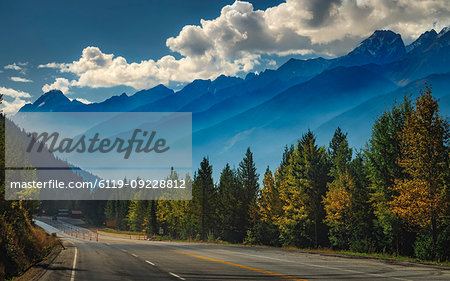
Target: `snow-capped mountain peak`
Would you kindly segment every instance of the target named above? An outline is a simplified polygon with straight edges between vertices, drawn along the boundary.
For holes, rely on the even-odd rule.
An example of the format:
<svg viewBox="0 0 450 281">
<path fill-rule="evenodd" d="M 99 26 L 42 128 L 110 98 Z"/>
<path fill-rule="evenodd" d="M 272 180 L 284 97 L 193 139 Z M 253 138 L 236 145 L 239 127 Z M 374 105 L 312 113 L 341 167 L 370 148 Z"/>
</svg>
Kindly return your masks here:
<svg viewBox="0 0 450 281">
<path fill-rule="evenodd" d="M 339 60 L 339 64 L 344 65 L 360 65 L 370 63 L 383 64 L 398 60 L 406 54 L 406 50 L 401 36 L 389 30 L 377 30 L 368 38 L 361 42 L 359 46 L 352 51 L 346 56 Z"/>
</svg>

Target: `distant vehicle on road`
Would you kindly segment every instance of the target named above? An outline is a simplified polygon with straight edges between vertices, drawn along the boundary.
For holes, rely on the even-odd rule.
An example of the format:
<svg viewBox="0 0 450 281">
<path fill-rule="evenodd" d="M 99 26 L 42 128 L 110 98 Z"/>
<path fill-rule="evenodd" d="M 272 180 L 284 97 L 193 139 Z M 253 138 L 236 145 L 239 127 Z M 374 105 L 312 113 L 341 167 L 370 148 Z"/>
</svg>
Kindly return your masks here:
<svg viewBox="0 0 450 281">
<path fill-rule="evenodd" d="M 53 216 L 52 219 L 53 220 L 57 220 L 57 216 Z"/>
</svg>

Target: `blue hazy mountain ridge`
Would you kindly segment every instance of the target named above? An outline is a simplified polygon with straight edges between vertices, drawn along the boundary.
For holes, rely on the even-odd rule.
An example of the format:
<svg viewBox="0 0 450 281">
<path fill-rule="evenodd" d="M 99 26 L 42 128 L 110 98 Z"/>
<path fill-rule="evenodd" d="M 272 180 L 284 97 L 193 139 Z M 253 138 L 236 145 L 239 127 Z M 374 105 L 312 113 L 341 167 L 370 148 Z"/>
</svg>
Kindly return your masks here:
<svg viewBox="0 0 450 281">
<path fill-rule="evenodd" d="M 76 100 L 70 101 L 61 91 L 57 90 L 53 90 L 46 93 L 41 96 L 33 103 L 24 105 L 18 112 L 49 112 L 64 111 L 68 111 L 67 108 L 82 106 L 83 104 Z"/>
<path fill-rule="evenodd" d="M 83 109 L 76 108 L 72 111 L 104 112 L 128 112 L 141 105 L 154 102 L 157 100 L 176 95 L 175 92 L 163 85 L 159 85 L 150 89 L 138 91 L 134 95 L 128 96 L 124 93 L 119 96 L 114 96 L 102 102 L 85 105 Z"/>
<path fill-rule="evenodd" d="M 312 120 L 315 115 L 326 117 L 329 113 L 334 114 L 359 103 L 380 93 L 394 89 L 396 86 L 388 80 L 377 74 L 358 66 L 351 67 L 339 67 L 325 71 L 308 81 L 294 86 L 286 90 L 267 101 L 245 112 L 235 116 L 207 129 L 198 132 L 199 139 L 197 143 L 202 144 L 210 141 L 212 136 L 218 135 L 213 131 L 218 131 L 222 137 L 228 136 L 233 136 L 246 128 L 263 127 L 281 128 L 298 123 L 298 119 L 307 117 Z"/>
<path fill-rule="evenodd" d="M 371 128 L 375 120 L 385 108 L 390 108 L 394 103 L 402 102 L 405 96 L 409 96 L 412 100 L 418 96 L 419 91 L 424 89 L 425 82 L 432 87 L 432 91 L 434 96 L 440 99 L 439 103 L 441 113 L 448 118 L 450 113 L 450 72 L 443 74 L 434 74 L 424 78 L 414 81 L 403 87 L 388 93 L 374 97 L 354 107 L 320 125 L 317 129 L 314 130 L 320 140 L 328 140 L 332 138 L 335 128 L 339 127 L 348 133 L 349 142 L 358 147 L 362 148 L 368 140 L 370 136 Z"/>
<path fill-rule="evenodd" d="M 227 91 L 234 92 L 235 95 L 216 103 L 206 110 L 193 113 L 193 130 L 196 131 L 209 127 L 232 116 L 245 111 L 264 102 L 282 92 L 292 86 L 308 80 L 325 70 L 329 65 L 331 61 L 321 58 L 316 59 L 302 60 L 291 59 L 276 70 L 267 70 L 258 75 L 248 75 L 243 83 L 237 86 L 232 89 L 228 88 Z"/>
<path fill-rule="evenodd" d="M 265 86 L 273 80 L 269 79 L 264 81 L 260 81 L 263 83 L 255 83 L 247 79 L 245 80 L 241 80 L 241 82 L 229 87 L 218 90 L 218 91 L 207 93 L 193 100 L 181 108 L 180 111 L 191 112 L 196 113 L 208 110 L 213 106 L 229 98 L 235 98 L 241 96 L 246 93 L 260 88 Z"/>
<path fill-rule="evenodd" d="M 150 103 L 163 98 L 174 95 L 174 91 L 162 85 L 159 85 L 155 87 L 147 90 L 139 91 L 132 96 L 128 96 L 124 93 L 118 96 L 114 96 L 102 102 L 98 103 L 85 104 L 75 100 L 69 100 L 60 90 L 53 90 L 46 93 L 39 98 L 33 103 L 24 105 L 18 112 L 126 112 L 144 104 Z"/>
<path fill-rule="evenodd" d="M 328 60 L 320 57 L 315 59 L 303 60 L 291 59 L 276 70 L 267 70 L 246 80 L 258 86 L 253 86 L 254 91 L 242 88 L 249 84 L 240 85 L 242 89 L 232 91 L 238 94 L 212 106 L 207 110 L 194 114 L 193 118 L 194 122 L 193 127 L 194 131 L 204 129 L 226 119 L 229 116 L 235 115 L 262 103 L 292 86 L 308 80 L 327 69 L 333 68 L 339 66 L 348 66 L 361 65 L 369 63 L 384 63 L 394 61 L 402 58 L 406 54 L 405 47 L 400 35 L 391 31 L 377 30 L 367 39 L 361 42 L 359 46 L 345 56 L 335 59 Z"/>
<path fill-rule="evenodd" d="M 241 158 L 247 146 L 252 147 L 260 171 L 268 164 L 278 164 L 284 145 L 291 143 L 308 129 L 318 130 L 319 144 L 327 144 L 337 125 L 347 129 L 352 146 L 359 148 L 363 146 L 370 132 L 374 118 L 392 103 L 390 98 L 382 99 L 386 95 L 402 96 L 406 90 L 416 93 L 426 80 L 433 86 L 433 94 L 447 101 L 450 87 L 446 74 L 439 79 L 432 74 L 450 73 L 450 29 L 444 29 L 438 34 L 433 30 L 425 32 L 416 41 L 405 47 L 400 35 L 390 31 L 376 31 L 347 55 L 334 59 L 319 58 L 306 60 L 291 59 L 276 70 L 267 70 L 258 74 L 250 73 L 244 79 L 233 77 L 221 76 L 213 81 L 205 80 L 195 80 L 176 93 L 161 85 L 151 89 L 139 92 L 129 97 L 124 94 L 113 97 L 103 102 L 89 105 L 85 105 L 77 101 L 71 101 L 58 91 L 47 92 L 32 104 L 25 105 L 20 111 L 168 111 L 193 112 L 194 146 L 193 163 L 199 163 L 201 157 L 209 155 L 212 163 L 221 166 L 227 162 L 234 163 Z M 448 114 L 449 108 L 441 103 L 442 114 Z M 364 111 L 353 110 L 365 104 Z M 358 119 L 366 114 L 367 118 Z M 322 131 L 328 129 L 327 135 Z"/>
<path fill-rule="evenodd" d="M 193 140 L 193 160 L 196 164 L 204 154 L 211 155 L 213 164 L 220 164 L 233 161 L 233 157 L 237 157 L 250 145 L 255 152 L 255 160 L 260 163 L 273 164 L 271 160 L 275 159 L 279 160 L 278 156 L 282 151 L 283 146 L 309 129 L 313 129 L 322 123 L 372 97 L 392 90 L 396 88 L 393 83 L 379 75 L 358 66 L 351 67 L 339 67 L 323 72 L 310 80 L 292 87 L 260 105 L 246 111 L 209 128 L 193 133 Z"/>
<path fill-rule="evenodd" d="M 329 61 L 322 58 L 315 58 L 317 59 L 301 60 L 291 59 L 276 70 L 268 69 L 259 74 L 249 73 L 244 80 L 230 87 L 222 89 L 212 94 L 208 93 L 199 97 L 180 109 L 180 111 L 194 112 L 194 127 L 197 130 L 214 124 L 228 117 L 246 110 L 274 96 L 290 86 L 306 81 L 323 71 L 329 66 Z M 202 117 L 207 115 L 207 119 Z"/>
<path fill-rule="evenodd" d="M 263 86 L 253 91 L 232 91 L 237 93 L 244 92 L 246 93 L 234 96 L 214 105 L 207 110 L 194 114 L 194 130 L 201 130 L 225 120 L 227 116 L 236 115 L 264 102 L 291 86 L 305 81 L 326 70 L 341 66 L 361 65 L 377 73 L 389 73 L 384 76 L 390 80 L 403 80 L 402 85 L 410 81 L 402 74 L 405 70 L 400 69 L 392 72 L 383 69 L 384 65 L 388 64 L 388 70 L 391 63 L 401 60 L 410 64 L 422 65 L 432 71 L 426 71 L 415 68 L 416 74 L 415 79 L 434 73 L 433 69 L 436 61 L 425 60 L 415 55 L 428 49 L 439 36 L 434 30 L 425 32 L 418 39 L 408 46 L 409 53 L 406 52 L 406 48 L 400 35 L 391 31 L 377 30 L 373 34 L 347 55 L 339 58 L 328 60 L 322 58 L 303 60 L 291 59 L 275 71 L 267 70 L 259 75 L 253 75 L 250 79 Z M 438 73 L 450 71 L 449 65 L 443 67 Z M 444 28 L 441 36 L 447 32 Z M 439 48 L 436 52 L 443 52 Z"/>
<path fill-rule="evenodd" d="M 221 75 L 214 80 L 204 80 L 198 79 L 187 85 L 181 90 L 173 95 L 168 96 L 165 98 L 159 99 L 153 102 L 135 108 L 131 111 L 140 112 L 154 111 L 173 112 L 177 111 L 184 112 L 193 112 L 193 110 L 185 110 L 181 107 L 186 106 L 194 100 L 201 98 L 204 103 L 208 95 L 213 95 L 217 92 L 225 88 L 229 88 L 244 81 L 240 78 Z M 197 102 L 193 104 L 199 104 Z"/>
</svg>

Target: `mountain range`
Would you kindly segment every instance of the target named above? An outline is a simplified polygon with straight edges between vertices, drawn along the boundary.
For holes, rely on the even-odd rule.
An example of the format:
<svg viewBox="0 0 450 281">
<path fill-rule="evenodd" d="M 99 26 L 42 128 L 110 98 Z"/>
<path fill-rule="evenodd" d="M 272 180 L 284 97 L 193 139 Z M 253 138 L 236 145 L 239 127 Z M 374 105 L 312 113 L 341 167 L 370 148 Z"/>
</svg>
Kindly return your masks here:
<svg viewBox="0 0 450 281">
<path fill-rule="evenodd" d="M 327 145 L 338 125 L 347 132 L 351 145 L 356 148 L 363 148 L 369 137 L 374 120 L 382 111 L 403 98 L 406 93 L 414 97 L 426 82 L 432 86 L 434 96 L 440 98 L 441 114 L 448 117 L 450 109 L 450 28 L 445 28 L 438 33 L 434 30 L 427 31 L 406 47 L 400 35 L 388 30 L 377 30 L 346 55 L 333 59 L 317 58 L 305 60 L 291 59 L 277 69 L 268 69 L 258 74 L 250 73 L 244 78 L 220 76 L 213 80 L 196 80 L 176 92 L 162 85 L 130 95 L 123 93 L 99 103 L 86 104 L 67 98 L 62 92 L 55 90 L 45 93 L 33 103 L 22 107 L 19 112 L 193 112 L 193 164 L 197 165 L 203 156 L 209 156 L 211 162 L 219 171 L 228 161 L 233 166 L 241 160 L 246 148 L 250 146 L 254 154 L 258 170 L 262 173 L 267 165 L 274 167 L 279 163 L 284 146 L 294 143 L 308 128 L 315 132 L 321 145 Z"/>
</svg>

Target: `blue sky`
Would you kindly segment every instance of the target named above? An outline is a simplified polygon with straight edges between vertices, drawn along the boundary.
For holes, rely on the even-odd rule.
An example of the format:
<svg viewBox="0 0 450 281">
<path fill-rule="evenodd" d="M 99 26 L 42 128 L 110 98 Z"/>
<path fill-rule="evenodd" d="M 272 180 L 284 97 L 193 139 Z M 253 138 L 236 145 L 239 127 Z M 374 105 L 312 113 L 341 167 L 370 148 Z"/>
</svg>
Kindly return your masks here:
<svg viewBox="0 0 450 281">
<path fill-rule="evenodd" d="M 79 59 L 82 50 L 87 46 L 97 46 L 105 52 L 109 52 L 125 57 L 131 62 L 151 58 L 158 58 L 170 53 L 165 43 L 168 37 L 177 35 L 184 25 L 199 24 L 200 18 L 217 18 L 222 7 L 234 1 L 191 1 L 177 0 L 155 1 L 134 0 L 124 1 L 105 0 L 97 1 L 88 0 L 70 1 L 51 0 L 37 1 L 0 1 L 0 32 L 3 36 L 0 55 L 0 86 L 30 93 L 32 101 L 42 94 L 42 86 L 58 77 L 56 71 L 47 69 L 35 69 L 39 65 L 53 61 L 68 62 Z M 113 88 L 99 88 L 92 90 L 88 87 L 76 92 L 77 96 L 96 101 L 124 92 L 131 94 L 136 91 L 132 87 L 118 86 Z M 252 2 L 256 9 L 264 9 L 281 1 L 259 0 Z M 21 77 L 34 82 L 13 82 L 10 77 Z M 4 69 L 4 67 L 16 63 L 22 70 Z M 20 66 L 19 63 L 28 63 Z"/>
<path fill-rule="evenodd" d="M 410 42 L 421 33 L 434 27 L 438 30 L 449 24 L 450 12 L 446 0 L 418 1 L 348 0 L 297 0 L 279 1 L 257 0 L 248 2 L 179 0 L 153 1 L 132 0 L 128 1 L 29 1 L 0 1 L 0 33 L 2 37 L 0 48 L 0 90 L 5 96 L 7 111 L 13 112 L 26 102 L 32 102 L 45 91 L 54 88 L 60 88 L 68 97 L 96 101 L 125 92 L 130 95 L 140 89 L 149 88 L 161 83 L 173 87 L 185 84 L 196 78 L 213 79 L 222 73 L 228 75 L 239 75 L 268 68 L 274 68 L 291 57 L 337 56 L 348 52 L 376 29 L 391 29 L 401 34 L 406 42 Z"/>
</svg>

